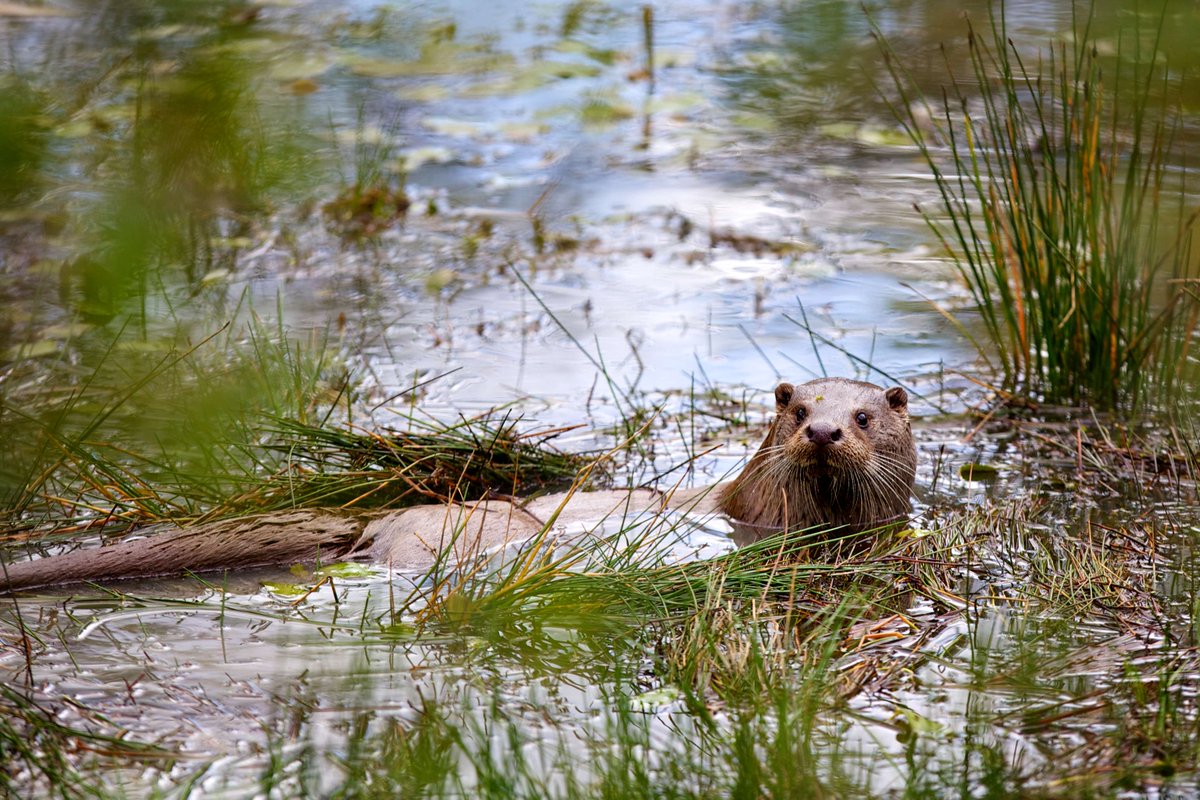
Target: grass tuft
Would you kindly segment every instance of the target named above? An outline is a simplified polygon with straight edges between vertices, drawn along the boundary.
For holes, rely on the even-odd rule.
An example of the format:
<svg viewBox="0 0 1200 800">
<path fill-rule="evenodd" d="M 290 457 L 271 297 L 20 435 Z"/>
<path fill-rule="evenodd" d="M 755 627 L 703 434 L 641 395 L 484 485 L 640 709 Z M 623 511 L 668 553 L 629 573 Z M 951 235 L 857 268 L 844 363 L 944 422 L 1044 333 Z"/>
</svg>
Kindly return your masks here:
<svg viewBox="0 0 1200 800">
<path fill-rule="evenodd" d="M 491 412 L 449 424 L 409 415 L 407 430 L 384 429 L 368 431 L 275 417 L 263 431 L 269 442 L 264 449 L 283 457 L 283 469 L 266 484 L 224 504 L 222 513 L 244 513 L 248 508 L 265 509 L 305 507 L 392 508 L 422 503 L 480 499 L 503 496 L 528 496 L 553 489 L 566 489 L 593 461 L 587 454 L 565 453 L 549 445 L 550 440 L 573 428 L 560 428 L 519 431 L 521 418 L 506 412 Z"/>
<path fill-rule="evenodd" d="M 1158 38 L 1146 53 L 1138 30 L 1109 70 L 1090 34 L 1091 18 L 1076 22 L 1073 39 L 1050 46 L 1031 64 L 1008 36 L 1002 3 L 992 9 L 989 36 L 966 24 L 971 74 L 963 80 L 946 61 L 952 84 L 937 102 L 926 97 L 877 31 L 889 73 L 901 100 L 892 108 L 932 172 L 942 200 L 938 212 L 918 208 L 947 253 L 956 261 L 980 314 L 989 345 L 981 351 L 1009 389 L 1051 401 L 1133 411 L 1147 401 L 1164 402 L 1176 397 L 1189 375 L 1186 365 L 1200 310 L 1192 283 L 1191 233 L 1196 216 L 1183 213 L 1183 187 L 1173 184 L 1175 125 L 1151 100 L 1169 90 L 1166 73 L 1157 68 Z"/>
</svg>

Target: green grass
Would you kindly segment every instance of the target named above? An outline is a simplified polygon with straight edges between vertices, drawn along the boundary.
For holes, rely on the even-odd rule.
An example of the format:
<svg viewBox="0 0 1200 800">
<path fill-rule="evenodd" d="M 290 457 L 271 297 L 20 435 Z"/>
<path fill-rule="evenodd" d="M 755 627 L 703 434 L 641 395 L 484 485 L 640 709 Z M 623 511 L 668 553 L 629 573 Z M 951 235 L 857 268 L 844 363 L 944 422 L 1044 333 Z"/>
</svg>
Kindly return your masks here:
<svg viewBox="0 0 1200 800">
<path fill-rule="evenodd" d="M 193 516 L 260 482 L 276 462 L 265 459 L 260 428 L 265 415 L 308 421 L 329 414 L 345 384 L 345 370 L 328 340 L 296 341 L 252 314 L 245 321 L 231 323 L 198 345 L 166 337 L 148 342 L 126 327 L 113 332 L 96 327 L 65 343 L 59 358 L 27 357 L 10 364 L 9 380 L 0 388 L 0 424 L 7 433 L 0 442 L 0 517 L 11 529 L 106 522 L 124 524 Z"/>
<path fill-rule="evenodd" d="M 1020 497 L 986 509 L 942 510 L 925 535 L 882 539 L 870 550 L 830 560 L 804 554 L 801 542 L 774 539 L 699 563 L 664 564 L 644 555 L 671 530 L 626 531 L 571 551 L 536 543 L 507 564 L 438 564 L 406 598 L 395 583 L 342 581 L 327 601 L 264 604 L 211 591 L 203 599 L 164 602 L 116 595 L 101 605 L 121 620 L 140 607 L 149 630 L 155 609 L 207 611 L 214 620 L 248 614 L 258 620 L 257 638 L 288 619 L 287 646 L 316 647 L 332 667 L 314 665 L 264 702 L 263 741 L 219 768 L 204 762 L 175 771 L 170 779 L 230 792 L 345 797 L 869 797 L 886 787 L 899 796 L 1105 796 L 1119 788 L 1187 787 L 1200 738 L 1188 678 L 1196 668 L 1196 655 L 1172 637 L 1163 609 L 1195 601 L 1185 585 L 1174 600 L 1157 575 L 1184 571 L 1164 541 L 1156 548 L 1130 547 L 1136 532 L 1095 527 L 1087 514 L 1068 522 Z M 96 762 L 96 783 L 119 781 L 132 756 L 122 753 Z M 104 618 L 85 613 L 75 624 L 103 629 Z M 330 647 L 363 661 L 348 670 Z M 319 644 L 304 644 L 300 630 L 321 631 Z M 395 682 L 399 693 L 381 695 L 376 681 Z M 1045 748 L 1046 758 L 1028 759 L 1028 747 Z M 881 739 L 861 750 L 864 730 Z"/>
<path fill-rule="evenodd" d="M 1116 63 L 1103 59 L 1090 35 L 1090 18 L 1077 22 L 1071 43 L 1055 42 L 1031 57 L 1007 36 L 1003 3 L 993 7 L 989 30 L 982 33 L 967 24 L 970 75 L 956 75 L 947 57 L 947 83 L 940 98 L 927 98 L 876 30 L 899 101 L 892 108 L 932 173 L 940 196 L 939 210 L 919 209 L 964 278 L 979 314 L 986 343 L 977 345 L 1006 391 L 1024 393 L 1043 401 L 1132 410 L 1148 402 L 1166 402 L 1178 396 L 1192 376 L 1190 345 L 1200 310 L 1191 282 L 1195 274 L 1190 242 L 1195 216 L 1185 214 L 1176 174 L 1175 123 L 1163 108 L 1172 88 L 1158 62 L 1157 37 L 1143 50 L 1141 30 L 1122 40 Z M 960 320 L 960 329 L 974 340 L 970 323 Z"/>
<path fill-rule="evenodd" d="M 147 368 L 114 363 L 127 340 L 110 341 L 89 377 L 46 383 L 34 378 L 55 365 L 29 364 L 29 383 L 16 382 L 0 395 L 0 422 L 9 433 L 0 449 L 0 517 L 12 533 L 27 530 L 77 530 L 77 526 L 121 528 L 151 522 L 236 516 L 266 510 L 303 507 L 392 508 L 422 503 L 534 494 L 588 484 L 604 474 L 608 463 L 590 454 L 567 453 L 553 447 L 551 440 L 571 428 L 537 429 L 502 409 L 470 418 L 442 422 L 410 411 L 401 429 L 355 427 L 337 404 L 352 393 L 337 354 L 322 340 L 304 346 L 252 319 L 244 340 L 225 338 L 182 352 L 169 349 Z"/>
<path fill-rule="evenodd" d="M 283 417 L 263 418 L 260 429 L 260 464 L 273 466 L 243 491 L 214 505 L 207 517 L 235 516 L 263 510 L 321 507 L 387 509 L 427 503 L 532 495 L 571 487 L 581 472 L 600 472 L 589 454 L 568 453 L 554 448 L 550 441 L 568 429 L 522 429 L 519 417 L 500 408 L 475 417 L 445 422 L 408 413 L 401 428 L 362 429 L 329 421 L 305 422 Z"/>
<path fill-rule="evenodd" d="M 147 764 L 168 766 L 174 758 L 169 751 L 123 738 L 119 730 L 81 705 L 73 704 L 69 706 L 28 689 L 0 683 L 0 795 L 7 797 L 30 796 L 32 787 L 40 787 L 41 796 L 68 798 L 106 797 L 112 796 L 102 783 L 95 781 L 93 771 L 98 765 L 124 761 L 127 765 Z M 60 715 L 65 718 L 75 717 L 80 720 L 77 724 L 65 724 L 58 719 Z"/>
</svg>

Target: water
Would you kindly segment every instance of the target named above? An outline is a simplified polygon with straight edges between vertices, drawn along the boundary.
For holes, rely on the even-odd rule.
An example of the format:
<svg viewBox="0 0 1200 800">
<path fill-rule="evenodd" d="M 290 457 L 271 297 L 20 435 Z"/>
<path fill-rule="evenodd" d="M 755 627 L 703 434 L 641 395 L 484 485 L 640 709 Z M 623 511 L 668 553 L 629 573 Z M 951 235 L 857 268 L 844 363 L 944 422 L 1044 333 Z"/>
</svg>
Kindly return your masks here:
<svg viewBox="0 0 1200 800">
<path fill-rule="evenodd" d="M 66 17 L 0 13 L 5 67 L 35 91 L 36 123 L 19 135 L 35 143 L 37 193 L 6 199 L 0 350 L 56 358 L 84 375 L 125 318 L 141 344 L 202 338 L 251 306 L 298 338 L 329 330 L 360 380 L 356 419 L 395 423 L 388 400 L 423 378 L 448 373 L 422 390 L 420 407 L 445 418 L 511 403 L 543 424 L 613 425 L 636 399 L 684 412 L 698 386 L 752 397 L 751 422 L 764 419 L 774 383 L 836 373 L 910 385 L 917 415 L 961 408 L 975 354 L 932 304 L 959 309 L 967 298 L 912 204 L 935 204 L 935 188 L 876 93 L 882 67 L 857 4 L 682 2 L 653 8 L 654 82 L 647 76 L 641 3 L 488 3 L 462 1 L 405 6 L 309 3 L 195 10 L 171 5 L 64 6 Z M 173 791 L 199 775 L 201 792 L 252 796 L 273 752 L 284 766 L 282 796 L 300 784 L 325 794 L 341 784 L 343 771 L 312 766 L 352 758 L 354 736 L 446 718 L 461 734 L 453 770 L 469 788 L 487 771 L 469 755 L 516 748 L 550 782 L 603 774 L 603 746 L 637 737 L 612 733 L 614 711 L 635 696 L 661 769 L 722 769 L 698 743 L 705 723 L 662 685 L 654 646 L 633 634 L 529 619 L 414 635 L 411 613 L 394 628 L 389 614 L 414 577 L 382 573 L 328 584 L 300 600 L 263 588 L 253 573 L 222 594 L 190 582 L 134 584 L 123 598 L 92 592 L 32 594 L 0 611 L 6 630 L 33 630 L 32 684 L 66 724 L 99 725 L 70 703 L 101 711 L 110 725 L 180 754 L 173 766 L 108 773 L 134 796 Z M 1038 786 L 1053 773 L 1053 752 L 1069 752 L 1081 771 L 1095 754 L 1066 747 L 1118 725 L 1086 698 L 1121 685 L 1125 657 L 1156 658 L 1161 638 L 1131 622 L 1138 639 L 1096 607 L 1081 605 L 1077 620 L 1026 617 L 1018 590 L 1041 563 L 1167 504 L 1151 492 L 1138 504 L 1103 481 L 1081 500 L 1063 455 L 1009 447 L 1006 432 L 960 444 L 962 429 L 917 424 L 923 459 L 918 496 L 926 525 L 981 511 L 980 544 L 954 551 L 964 565 L 940 599 L 916 598 L 887 656 L 844 657 L 821 682 L 863 678 L 844 705 L 824 706 L 814 727 L 823 778 L 872 793 L 900 791 L 922 773 L 945 786 L 992 754 Z M 937 43 L 961 41 L 960 4 L 896 1 L 873 7 L 874 18 L 927 91 L 943 80 Z M 367 243 L 343 236 L 320 211 L 355 176 L 380 173 L 399 186 L 400 164 L 411 209 Z M 1133 585 L 1161 572 L 1171 618 L 1188 623 L 1193 592 L 1186 534 L 1119 568 Z M 1069 29 L 1070 4 L 1038 1 L 1009 8 L 1010 31 L 1032 45 Z M 680 462 L 690 446 L 681 426 L 659 430 L 647 474 Z M 699 463 L 700 482 L 725 473 L 747 450 L 736 433 Z M 5 683 L 23 684 L 26 660 L 11 633 L 0 656 Z M 681 561 L 722 550 L 721 531 L 701 531 L 672 557 Z M 956 472 L 966 460 L 999 465 L 998 481 L 966 482 Z M 717 732 L 732 735 L 745 720 L 710 696 Z M 36 359 L 8 371 L 9 386 L 54 370 Z M 230 96 L 188 89 L 195 75 L 219 75 Z M 1171 9 L 1167 49 L 1192 17 L 1195 9 Z M 1144 608 L 1142 598 L 1116 592 L 1100 606 Z M 1195 720 L 1190 697 L 1178 709 L 1180 727 Z M 1013 502 L 1044 511 L 1032 525 Z M 1130 12 L 1100 17 L 1107 32 Z M 128 216 L 114 201 L 135 189 Z M 1057 711 L 1093 709 L 1059 723 Z"/>
</svg>

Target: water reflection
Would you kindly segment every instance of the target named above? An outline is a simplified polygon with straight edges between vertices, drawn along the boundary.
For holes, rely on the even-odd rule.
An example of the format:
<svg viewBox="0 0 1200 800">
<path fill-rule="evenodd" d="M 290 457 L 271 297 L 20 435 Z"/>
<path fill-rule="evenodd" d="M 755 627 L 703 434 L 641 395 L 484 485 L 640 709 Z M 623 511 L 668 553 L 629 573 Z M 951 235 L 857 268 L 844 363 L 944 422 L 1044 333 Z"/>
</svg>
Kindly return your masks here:
<svg viewBox="0 0 1200 800">
<path fill-rule="evenodd" d="M 363 393 L 351 397 L 355 418 L 423 378 L 459 370 L 412 399 L 437 414 L 471 413 L 514 399 L 543 422 L 611 424 L 640 390 L 683 412 L 697 391 L 741 385 L 764 391 L 782 377 L 864 373 L 856 356 L 911 381 L 942 405 L 943 366 L 967 366 L 973 354 L 923 296 L 957 307 L 966 301 L 912 206 L 935 191 L 876 93 L 883 67 L 859 6 L 840 2 L 761 4 L 690 2 L 654 8 L 654 81 L 647 79 L 642 3 L 460 3 L 415 6 L 127 3 L 67 6 L 68 16 L 19 17 L 0 9 L 0 206 L 0 272 L 0 358 L 5 360 L 1 489 L 45 471 L 61 451 L 41 431 L 63 421 L 62 398 L 85 398 L 67 432 L 177 454 L 186 436 L 249 443 L 227 449 L 247 460 L 258 429 L 241 423 L 264 406 L 328 410 L 345 375 L 299 379 L 303 358 L 274 371 L 222 355 L 143 387 L 145 370 L 231 321 L 230 349 L 262 346 L 261 330 L 241 327 L 250 311 L 280 320 L 285 339 L 332 329 Z M 528 730 L 544 731 L 545 692 L 558 693 L 565 730 L 589 727 L 615 702 L 594 686 L 645 665 L 638 649 L 615 667 L 597 656 L 604 643 L 551 642 L 561 630 L 509 637 L 511 630 L 413 643 L 398 628 L 369 641 L 326 628 L 146 614 L 77 643 L 68 640 L 93 610 L 67 603 L 76 620 L 50 619 L 59 600 L 28 603 L 47 644 L 35 662 L 39 680 L 108 708 L 116 721 L 149 738 L 184 724 L 181 748 L 209 754 L 261 742 L 264 705 L 341 744 L 342 725 L 304 717 L 315 706 L 386 705 L 462 692 L 478 709 L 498 684 Z M 829 741 L 862 742 L 864 784 L 879 753 L 910 770 L 932 756 L 909 742 L 953 743 L 969 767 L 1031 758 L 1021 717 L 1055 692 L 1082 696 L 1107 683 L 1083 669 L 1043 672 L 1077 650 L 1109 667 L 1130 651 L 1114 630 L 1085 630 L 1072 620 L 1031 621 L 997 603 L 970 626 L 958 619 L 931 626 L 910 683 L 826 725 Z M 870 11 L 921 85 L 934 95 L 945 79 L 942 42 L 958 66 L 962 4 L 895 0 Z M 322 210 L 350 187 L 366 190 L 382 182 L 411 203 L 390 218 L 369 206 L 370 235 L 350 236 Z M 1084 532 L 1072 487 L 1023 485 L 1022 454 L 983 449 L 1015 475 L 986 490 L 993 496 L 1053 494 L 1053 516 Z M 1070 29 L 1070 2 L 1009 3 L 1009 28 L 1030 47 Z M 1194 7 L 1170 4 L 1163 40 L 1175 76 L 1194 72 Z M 963 585 L 984 592 L 1013 590 L 1014 567 L 995 558 Z M 219 497 L 230 452 L 197 449 L 193 469 Z M 384 613 L 388 587 L 382 581 L 353 595 L 349 618 Z M 1094 24 L 1110 42 L 1136 12 L 1105 5 Z M 421 752 L 445 746 L 433 724 L 400 729 Z M 1194 598 L 1194 580 L 1160 578 L 1181 610 Z M 1013 550 L 1052 552 L 1059 532 L 1037 531 Z M 734 443 L 702 466 L 719 475 L 742 453 Z M 247 606 L 281 604 L 255 586 L 234 588 Z M 665 463 L 680 460 L 683 429 L 662 436 Z M 675 708 L 653 716 L 659 727 L 690 717 Z M 124 705 L 145 661 L 140 705 Z M 873 788 L 899 787 L 899 765 Z M 983 20 L 987 4 L 973 1 L 966 11 Z M 113 415 L 112 398 L 135 396 Z M 958 483 L 939 497 L 970 493 Z M 1184 555 L 1176 571 L 1195 574 Z"/>
</svg>

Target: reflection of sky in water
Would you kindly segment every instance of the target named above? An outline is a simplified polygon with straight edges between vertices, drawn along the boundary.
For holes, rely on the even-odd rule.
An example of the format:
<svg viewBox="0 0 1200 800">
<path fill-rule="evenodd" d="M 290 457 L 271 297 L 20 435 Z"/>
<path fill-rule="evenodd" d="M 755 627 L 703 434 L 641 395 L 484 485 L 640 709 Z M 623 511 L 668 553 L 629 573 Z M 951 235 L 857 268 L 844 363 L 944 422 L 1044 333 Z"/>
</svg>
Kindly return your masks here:
<svg viewBox="0 0 1200 800">
<path fill-rule="evenodd" d="M 743 99 L 728 94 L 723 71 L 745 50 L 768 48 L 751 40 L 773 25 L 770 19 L 743 20 L 735 9 L 712 6 L 713 14 L 689 14 L 671 7 L 656 14 L 656 46 L 691 49 L 695 67 L 660 67 L 654 97 L 646 101 L 647 85 L 619 79 L 641 59 L 636 4 L 613 25 L 584 24 L 580 38 L 596 46 L 617 47 L 631 60 L 594 78 L 578 78 L 510 96 L 456 97 L 404 107 L 407 147 L 441 147 L 454 154 L 448 163 L 426 163 L 409 177 L 413 188 L 445 193 L 449 213 L 464 205 L 522 212 L 535 203 L 550 229 L 573 231 L 579 219 L 585 237 L 599 240 L 598 254 L 582 254 L 566 267 L 553 269 L 516 262 L 567 336 L 521 285 L 504 278 L 470 286 L 447 304 L 408 304 L 380 329 L 388 346 L 365 351 L 383 397 L 410 383 L 414 369 L 435 373 L 461 367 L 445 393 L 433 386 L 433 402 L 484 405 L 524 397 L 569 406 L 590 395 L 604 397 L 592 360 L 582 354 L 576 342 L 607 366 L 619 384 L 654 390 L 687 389 L 695 382 L 734 383 L 768 390 L 782 375 L 797 381 L 822 372 L 809 335 L 796 323 L 803 302 L 818 333 L 891 373 L 910 377 L 970 358 L 932 310 L 920 311 L 917 294 L 897 284 L 896 276 L 926 284 L 926 292 L 944 297 L 945 270 L 928 259 L 928 238 L 910 202 L 928 199 L 929 183 L 910 179 L 922 169 L 909 153 L 882 159 L 853 142 L 829 143 L 812 136 L 781 146 L 770 135 L 732 133 L 727 113 Z M 541 5 L 532 13 L 514 4 L 489 15 L 488 32 L 523 64 L 531 44 L 556 41 L 560 10 Z M 627 103 L 636 117 L 596 130 L 583 129 L 567 111 L 590 91 L 604 89 L 606 98 Z M 805 250 L 782 258 L 707 248 L 709 230 L 801 245 Z M 641 148 L 644 103 L 682 94 L 695 97 L 678 112 L 651 112 L 649 147 Z M 498 130 L 502 120 L 539 120 L 546 128 L 531 140 L 508 141 Z M 699 230 L 684 243 L 650 213 L 683 213 Z M 862 366 L 823 345 L 825 369 L 834 374 L 864 374 Z M 464 18 L 457 35 L 472 37 L 474 22 Z M 450 3 L 452 17 L 472 17 L 465 7 Z M 444 120 L 469 120 L 475 128 L 456 129 Z"/>
<path fill-rule="evenodd" d="M 873 145 L 857 126 L 887 122 L 855 64 L 873 53 L 857 3 L 809 3 L 751 18 L 738 4 L 685 3 L 656 9 L 656 43 L 664 57 L 653 99 L 693 96 L 676 110 L 651 109 L 649 141 L 641 131 L 648 87 L 625 76 L 640 63 L 640 3 L 617 4 L 619 23 L 586 25 L 583 40 L 630 55 L 595 78 L 571 78 L 517 94 L 479 97 L 456 94 L 476 78 L 454 75 L 372 81 L 346 74 L 303 102 L 320 119 L 328 107 L 353 105 L 341 91 L 364 93 L 372 110 L 398 113 L 403 148 L 442 147 L 450 158 L 418 168 L 409 178 L 413 194 L 444 206 L 437 220 L 416 216 L 374 250 L 340 247 L 310 230 L 300 234 L 317 241 L 310 262 L 280 278 L 267 255 L 235 278 L 252 286 L 259 309 L 271 309 L 279 291 L 294 325 L 322 328 L 343 312 L 360 339 L 349 347 L 379 400 L 411 384 L 414 375 L 459 371 L 430 387 L 429 410 L 472 413 L 516 398 L 543 423 L 605 422 L 616 416 L 593 361 L 602 360 L 619 386 L 656 392 L 741 384 L 766 394 L 779 377 L 799 382 L 820 373 L 863 375 L 861 365 L 832 347 L 815 343 L 799 324 L 801 303 L 815 332 L 898 377 L 932 379 L 940 367 L 968 364 L 971 354 L 917 292 L 950 303 L 960 298 L 911 203 L 929 202 L 933 188 L 911 150 Z M 361 580 L 335 605 L 325 591 L 305 602 L 322 627 L 232 614 L 225 620 L 164 610 L 103 625 L 83 641 L 50 642 L 35 671 L 148 739 L 172 729 L 195 752 L 227 752 L 257 738 L 269 697 L 314 691 L 328 709 L 359 702 L 394 707 L 403 716 L 418 690 L 466 692 L 470 671 L 446 643 L 368 643 L 331 625 L 340 616 L 356 631 L 365 609 L 387 609 L 387 583 Z M 419 18 L 454 18 L 459 39 L 496 36 L 496 48 L 527 64 L 533 48 L 555 42 L 564 4 L 455 2 L 403 10 Z M 928 2 L 878 11 L 887 34 L 928 44 L 958 28 L 958 4 Z M 596 241 L 576 253 L 529 262 L 530 223 L 519 216 L 545 193 L 540 210 L 549 229 Z M 586 679 L 569 674 L 554 681 L 512 680 L 512 695 L 551 691 L 583 716 L 601 702 Z M 923 714 L 945 720 L 982 696 L 965 690 L 905 694 L 903 701 Z M 631 108 L 633 116 L 594 130 L 578 123 L 578 104 L 592 90 Z M 1064 25 L 1067 3 L 1010 3 L 1013 28 L 1035 30 Z M 495 239 L 476 260 L 462 257 L 459 239 L 481 206 L 497 215 Z M 782 258 L 709 246 L 709 234 L 724 232 L 798 246 Z M 847 741 L 895 753 L 889 728 L 859 721 Z M 463 274 L 463 287 L 434 299 L 423 289 L 427 273 L 441 267 Z M 511 276 L 494 274 L 506 241 L 519 243 L 513 265 L 533 285 L 537 299 Z M 285 603 L 252 586 L 235 587 L 241 607 L 271 611 Z M 399 100 L 398 88 L 445 83 L 446 100 Z M 967 659 L 954 629 L 929 648 Z M 764 54 L 782 57 L 784 69 L 760 74 L 749 68 Z M 543 124 L 534 136 L 504 134 L 501 122 Z M 68 604 L 81 625 L 108 605 Z M 474 133 L 428 125 L 430 119 L 477 123 Z M 764 129 L 738 128 L 737 114 L 759 112 Z M 694 62 L 670 67 L 670 51 L 691 50 Z M 682 238 L 672 211 L 689 219 L 695 229 Z M 947 682 L 931 665 L 920 678 L 932 686 Z M 821 134 L 822 123 L 849 123 L 839 136 Z M 29 602 L 27 619 L 61 604 Z M 699 537 L 692 548 L 718 549 L 717 539 Z M 361 684 L 345 681 L 351 671 L 367 675 Z"/>
</svg>

